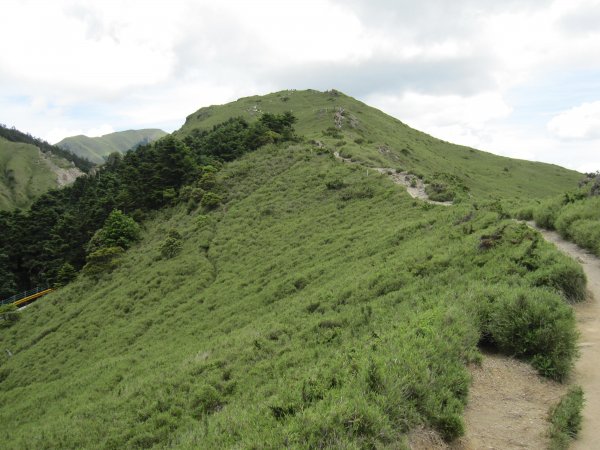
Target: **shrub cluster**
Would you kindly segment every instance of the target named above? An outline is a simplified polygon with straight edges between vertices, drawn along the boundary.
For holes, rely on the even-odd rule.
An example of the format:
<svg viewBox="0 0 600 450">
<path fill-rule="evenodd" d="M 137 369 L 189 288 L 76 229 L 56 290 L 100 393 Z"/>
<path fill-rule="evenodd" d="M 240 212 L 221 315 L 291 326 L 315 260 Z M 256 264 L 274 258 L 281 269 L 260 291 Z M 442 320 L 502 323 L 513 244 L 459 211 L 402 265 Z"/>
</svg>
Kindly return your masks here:
<svg viewBox="0 0 600 450">
<path fill-rule="evenodd" d="M 596 181 L 590 186 L 585 183 L 579 191 L 548 200 L 539 205 L 533 212 L 533 217 L 537 225 L 550 230 L 556 229 L 564 238 L 572 241 L 580 246 L 589 250 L 600 257 L 600 196 L 595 194 Z"/>
<path fill-rule="evenodd" d="M 577 336 L 573 311 L 559 296 L 549 291 L 509 287 L 499 289 L 487 298 L 482 305 L 482 331 L 487 340 L 494 344 L 504 353 L 531 360 L 533 366 L 544 376 L 562 381 L 568 374 L 573 365 L 577 352 L 576 342 Z"/>
</svg>

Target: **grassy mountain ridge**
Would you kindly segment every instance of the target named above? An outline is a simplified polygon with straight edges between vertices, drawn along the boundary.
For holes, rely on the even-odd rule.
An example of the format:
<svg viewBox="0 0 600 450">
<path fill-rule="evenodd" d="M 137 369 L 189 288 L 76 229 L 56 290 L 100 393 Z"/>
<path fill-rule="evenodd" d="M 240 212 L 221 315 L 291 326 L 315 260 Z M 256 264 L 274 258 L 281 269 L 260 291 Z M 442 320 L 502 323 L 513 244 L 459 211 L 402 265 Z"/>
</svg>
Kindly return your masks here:
<svg viewBox="0 0 600 450">
<path fill-rule="evenodd" d="M 559 194 L 576 186 L 583 174 L 551 164 L 512 159 L 442 141 L 412 128 L 376 109 L 334 90 L 325 92 L 291 90 L 260 96 L 245 97 L 228 104 L 205 107 L 188 116 L 182 128 L 173 134 L 181 137 L 189 135 L 199 129 L 208 129 L 230 117 L 240 116 L 250 121 L 255 120 L 263 112 L 279 113 L 290 111 L 299 119 L 296 128 L 299 134 L 310 140 L 319 141 L 329 148 L 339 150 L 341 154 L 373 167 L 390 167 L 414 172 L 433 184 L 445 185 L 458 198 L 541 198 Z"/>
<path fill-rule="evenodd" d="M 575 318 L 567 302 L 577 300 L 585 288 L 580 266 L 543 241 L 533 230 L 509 220 L 492 198 L 519 198 L 520 192 L 503 179 L 503 173 L 473 158 L 464 163 L 472 172 L 453 207 L 434 206 L 414 199 L 384 176 L 336 160 L 331 152 L 336 148 L 369 166 L 394 167 L 397 162 L 432 179 L 445 158 L 456 165 L 465 153 L 439 155 L 433 142 L 373 109 L 359 112 L 354 100 L 344 99 L 345 116 L 323 109 L 322 103 L 341 94 L 310 92 L 275 93 L 249 102 L 248 118 L 257 117 L 252 105 L 273 103 L 297 115 L 296 132 L 305 138 L 296 143 L 268 144 L 224 164 L 215 174 L 200 181 L 218 194 L 221 204 L 214 209 L 187 202 L 187 189 L 169 190 L 170 207 L 147 214 L 140 242 L 124 253 L 114 269 L 96 279 L 80 274 L 75 281 L 28 308 L 12 326 L 0 328 L 0 344 L 11 352 L 0 354 L 0 416 L 6 448 L 407 448 L 406 433 L 423 424 L 451 440 L 463 433 L 462 410 L 468 398 L 469 378 L 465 365 L 478 359 L 479 341 L 530 361 L 545 376 L 561 379 L 568 375 L 576 350 Z M 534 197 L 544 197 L 554 184 L 569 185 L 572 173 L 545 165 L 526 166 L 540 169 L 538 180 L 530 180 L 520 161 L 511 160 L 510 174 Z M 213 110 L 202 126 L 207 129 L 246 110 L 242 100 Z M 407 156 L 395 147 L 407 133 L 415 139 Z M 198 125 L 191 119 L 175 136 L 193 136 Z M 163 251 L 171 238 L 180 242 L 173 253 Z M 355 118 L 362 113 L 363 137 L 359 137 Z M 307 103 L 292 109 L 296 93 Z M 496 184 L 493 194 L 486 191 L 488 184 Z"/>
<path fill-rule="evenodd" d="M 18 208 L 26 208 L 31 205 L 33 201 L 44 193 L 60 186 L 62 182 L 59 178 L 60 174 L 74 171 L 80 173 L 70 162 L 58 156 L 49 154 L 43 154 L 38 147 L 27 143 L 13 142 L 0 137 L 0 211 Z"/>
<path fill-rule="evenodd" d="M 142 129 L 140 130 L 128 130 L 111 133 L 98 137 L 90 137 L 82 135 L 67 137 L 56 144 L 57 146 L 68 150 L 79 156 L 87 159 L 97 164 L 103 163 L 106 156 L 114 152 L 123 153 L 139 145 L 147 144 L 160 138 L 168 134 L 160 129 Z"/>
<path fill-rule="evenodd" d="M 73 163 L 73 165 L 86 174 L 93 166 L 92 163 L 75 155 L 67 150 L 62 149 L 45 141 L 45 140 L 34 137 L 28 133 L 24 133 L 14 128 L 15 127 L 9 128 L 6 125 L 0 124 L 0 137 L 12 142 L 17 142 L 29 144 L 37 147 L 45 153 L 49 153 Z"/>
</svg>

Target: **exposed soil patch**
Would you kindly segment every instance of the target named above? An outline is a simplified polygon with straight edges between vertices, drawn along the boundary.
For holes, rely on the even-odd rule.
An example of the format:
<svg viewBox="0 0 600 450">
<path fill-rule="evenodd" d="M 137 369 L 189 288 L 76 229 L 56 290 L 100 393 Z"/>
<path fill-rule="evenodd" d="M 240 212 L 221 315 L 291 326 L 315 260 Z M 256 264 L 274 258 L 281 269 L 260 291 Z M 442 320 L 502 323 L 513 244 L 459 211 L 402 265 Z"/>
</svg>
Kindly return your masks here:
<svg viewBox="0 0 600 450">
<path fill-rule="evenodd" d="M 59 187 L 63 187 L 72 184 L 76 179 L 84 174 L 80 169 L 74 166 L 67 168 L 62 168 L 56 165 L 52 160 L 50 156 L 40 150 L 39 149 L 40 156 L 43 161 L 47 164 L 52 172 L 54 172 L 57 178 L 57 183 Z"/>
<path fill-rule="evenodd" d="M 491 449 L 546 449 L 549 442 L 547 435 L 548 423 L 547 419 L 550 408 L 557 403 L 566 390 L 566 386 L 540 377 L 529 364 L 504 356 L 489 354 L 484 357 L 481 366 L 470 367 L 473 381 L 469 394 L 469 402 L 465 411 L 466 435 L 450 448 L 468 450 Z"/>
<path fill-rule="evenodd" d="M 473 379 L 469 394 L 469 401 L 464 414 L 466 429 L 465 436 L 452 443 L 446 443 L 433 431 L 426 429 L 417 429 L 409 435 L 409 447 L 414 450 L 481 450 L 544 449 L 548 448 L 548 413 L 566 391 L 567 386 L 543 378 L 528 364 L 505 356 L 494 354 L 485 354 L 481 366 L 472 365 L 470 371 Z"/>
</svg>

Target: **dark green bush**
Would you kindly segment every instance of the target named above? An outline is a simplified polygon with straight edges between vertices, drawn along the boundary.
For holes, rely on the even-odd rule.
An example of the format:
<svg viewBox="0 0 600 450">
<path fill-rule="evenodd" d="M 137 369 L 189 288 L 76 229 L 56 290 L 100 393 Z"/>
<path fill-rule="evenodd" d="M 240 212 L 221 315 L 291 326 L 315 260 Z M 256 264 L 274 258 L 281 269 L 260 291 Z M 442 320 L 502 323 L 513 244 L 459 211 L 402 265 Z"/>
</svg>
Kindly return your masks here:
<svg viewBox="0 0 600 450">
<path fill-rule="evenodd" d="M 172 258 L 176 256 L 181 252 L 183 244 L 182 242 L 182 238 L 179 232 L 175 230 L 171 230 L 163 243 L 160 248 L 161 255 L 164 259 L 168 259 Z"/>
<path fill-rule="evenodd" d="M 213 192 L 206 192 L 203 196 L 201 201 L 201 205 L 207 209 L 213 209 L 215 208 L 221 203 L 222 199 L 219 195 Z"/>
<path fill-rule="evenodd" d="M 120 257 L 124 252 L 123 248 L 119 247 L 109 247 L 107 248 L 102 248 L 89 254 L 86 259 L 86 264 L 83 268 L 84 273 L 91 276 L 97 276 L 103 273 L 109 272 L 115 269 L 119 265 Z"/>
<path fill-rule="evenodd" d="M 77 273 L 76 269 L 69 263 L 67 262 L 62 265 L 58 271 L 56 276 L 56 280 L 54 284 L 55 287 L 60 287 L 64 286 L 70 282 L 76 277 Z"/>
<path fill-rule="evenodd" d="M 128 249 L 133 243 L 139 239 L 140 233 L 140 227 L 133 219 L 119 210 L 113 210 L 104 223 L 103 227 L 96 232 L 88 244 L 87 249 L 88 253 L 92 253 L 103 248 L 119 247 L 122 249 Z"/>
</svg>

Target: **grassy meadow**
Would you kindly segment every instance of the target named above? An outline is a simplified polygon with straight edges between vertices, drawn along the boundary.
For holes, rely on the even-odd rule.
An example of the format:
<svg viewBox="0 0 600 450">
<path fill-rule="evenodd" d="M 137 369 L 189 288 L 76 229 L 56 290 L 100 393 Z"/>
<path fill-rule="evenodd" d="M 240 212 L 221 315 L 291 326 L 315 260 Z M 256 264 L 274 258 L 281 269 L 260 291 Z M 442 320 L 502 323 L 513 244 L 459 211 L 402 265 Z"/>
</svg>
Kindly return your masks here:
<svg viewBox="0 0 600 450">
<path fill-rule="evenodd" d="M 383 129 L 383 114 L 339 94 L 291 92 L 287 101 L 281 93 L 229 105 L 227 111 L 207 109 L 206 127 L 251 103 L 292 109 L 299 119 L 297 130 L 307 140 L 290 146 L 269 145 L 225 165 L 216 176 L 223 205 L 212 211 L 178 205 L 156 212 L 143 223 L 142 240 L 126 252 L 114 270 L 95 278 L 80 274 L 76 280 L 23 311 L 15 324 L 0 329 L 0 354 L 0 435 L 4 448 L 34 449 L 67 448 L 407 448 L 406 433 L 423 424 L 450 440 L 463 434 L 462 412 L 468 397 L 470 379 L 465 365 L 480 360 L 480 343 L 531 362 L 542 375 L 559 380 L 567 378 L 576 354 L 575 321 L 569 303 L 582 299 L 586 282 L 580 266 L 543 241 L 536 232 L 507 218 L 495 198 L 546 197 L 571 184 L 576 174 L 554 166 L 511 160 L 436 141 L 388 118 Z M 460 200 L 454 207 L 433 206 L 410 198 L 403 188 L 361 166 L 341 163 L 331 155 L 335 147 L 365 164 L 414 170 L 429 178 L 443 170 L 446 182 Z M 327 135 L 334 119 L 321 117 L 319 102 L 300 108 L 302 99 L 317 96 L 327 105 L 347 104 L 364 128 L 342 126 L 341 138 Z M 376 147 L 385 144 L 394 151 L 387 154 Z M 191 118 L 180 132 L 190 131 Z M 403 159 L 404 145 L 411 148 Z"/>
</svg>

